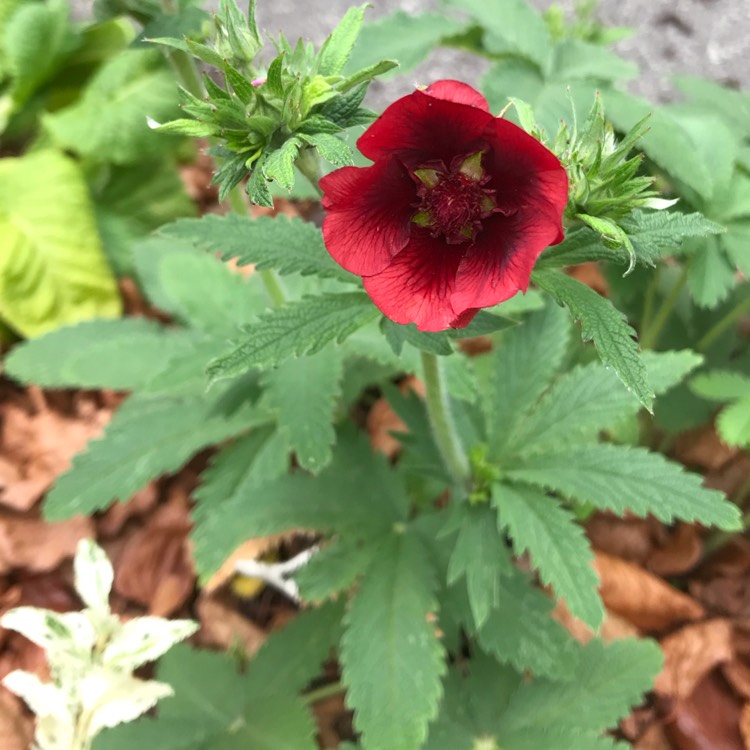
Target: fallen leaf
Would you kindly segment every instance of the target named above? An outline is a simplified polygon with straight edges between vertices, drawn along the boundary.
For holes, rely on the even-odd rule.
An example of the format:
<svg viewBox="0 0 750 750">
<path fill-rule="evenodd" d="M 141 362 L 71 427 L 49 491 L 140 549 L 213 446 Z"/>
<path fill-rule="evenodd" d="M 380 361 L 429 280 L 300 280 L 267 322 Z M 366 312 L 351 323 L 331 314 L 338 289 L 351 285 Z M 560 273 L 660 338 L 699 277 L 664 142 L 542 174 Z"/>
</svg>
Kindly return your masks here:
<svg viewBox="0 0 750 750">
<path fill-rule="evenodd" d="M 648 518 L 627 517 L 622 518 L 610 513 L 597 512 L 587 520 L 585 526 L 587 534 L 593 546 L 597 549 L 612 556 L 640 564 L 644 564 L 654 548 L 654 519 Z"/>
<path fill-rule="evenodd" d="M 738 453 L 738 449 L 729 447 L 722 442 L 712 424 L 708 424 L 683 433 L 677 438 L 672 454 L 683 464 L 706 470 L 717 470 L 724 465 Z"/>
<path fill-rule="evenodd" d="M 238 560 L 248 559 L 255 560 L 269 550 L 278 547 L 281 542 L 291 537 L 291 533 L 272 536 L 248 540 L 234 550 L 234 551 L 208 581 L 203 588 L 207 594 L 211 594 L 234 577 L 236 564 Z"/>
<path fill-rule="evenodd" d="M 567 269 L 567 273 L 572 277 L 588 286 L 602 296 L 609 296 L 609 285 L 602 273 L 598 263 L 594 262 L 586 262 Z"/>
<path fill-rule="evenodd" d="M 583 644 L 588 643 L 595 635 L 594 631 L 582 621 L 571 614 L 563 599 L 558 599 L 551 615 L 560 622 L 576 640 Z M 613 612 L 606 610 L 605 617 L 598 634 L 601 639 L 608 643 L 620 639 L 639 636 L 640 634 L 637 628 L 629 622 Z"/>
<path fill-rule="evenodd" d="M 5 688 L 0 686 L 0 746 L 5 750 L 27 750 L 31 745 L 34 733 L 34 723 L 30 713 L 25 710 L 23 702 Z"/>
<path fill-rule="evenodd" d="M 643 733 L 633 746 L 634 750 L 674 750 L 674 746 L 669 741 L 661 724 L 654 723 Z"/>
<path fill-rule="evenodd" d="M 702 679 L 718 665 L 731 661 L 734 657 L 732 624 L 726 619 L 714 619 L 703 622 L 687 625 L 663 639 L 661 645 L 665 660 L 662 671 L 655 680 L 654 688 L 657 692 L 680 699 L 688 698 Z"/>
<path fill-rule="evenodd" d="M 390 433 L 395 432 L 405 432 L 409 429 L 396 413 L 385 398 L 381 397 L 374 403 L 367 416 L 367 428 L 372 448 L 391 458 L 395 457 L 401 451 L 401 442 Z M 412 391 L 422 398 L 425 392 L 424 383 L 414 376 L 410 376 L 401 381 L 398 388 L 405 394 Z"/>
<path fill-rule="evenodd" d="M 700 561 L 703 550 L 703 543 L 697 526 L 685 523 L 679 523 L 669 531 L 663 544 L 654 548 L 648 557 L 646 563 L 649 570 L 661 577 L 667 577 L 682 574 L 690 570 Z"/>
<path fill-rule="evenodd" d="M 740 730 L 744 743 L 745 750 L 750 750 L 750 703 L 745 703 L 742 709 L 740 717 Z"/>
<path fill-rule="evenodd" d="M 146 487 L 136 493 L 126 502 L 115 502 L 103 513 L 96 519 L 98 534 L 98 538 L 106 539 L 117 536 L 131 519 L 138 518 L 145 515 L 157 504 L 159 497 L 159 488 L 157 482 L 150 482 Z"/>
<path fill-rule="evenodd" d="M 682 622 L 698 619 L 704 616 L 704 611 L 700 604 L 690 597 L 667 584 L 666 582 L 632 563 L 597 551 L 595 555 L 595 566 L 601 579 L 600 592 L 606 607 L 638 628 L 648 631 L 661 631 Z"/>
<path fill-rule="evenodd" d="M 226 650 L 241 644 L 246 655 L 251 656 L 256 653 L 267 638 L 267 633 L 237 611 L 221 597 L 200 592 L 196 606 L 196 613 L 201 625 L 198 638 L 202 646 Z"/>
<path fill-rule="evenodd" d="M 744 662 L 737 659 L 722 665 L 722 672 L 729 685 L 731 685 L 735 692 L 740 696 L 746 700 L 750 700 L 750 667 Z"/>
</svg>

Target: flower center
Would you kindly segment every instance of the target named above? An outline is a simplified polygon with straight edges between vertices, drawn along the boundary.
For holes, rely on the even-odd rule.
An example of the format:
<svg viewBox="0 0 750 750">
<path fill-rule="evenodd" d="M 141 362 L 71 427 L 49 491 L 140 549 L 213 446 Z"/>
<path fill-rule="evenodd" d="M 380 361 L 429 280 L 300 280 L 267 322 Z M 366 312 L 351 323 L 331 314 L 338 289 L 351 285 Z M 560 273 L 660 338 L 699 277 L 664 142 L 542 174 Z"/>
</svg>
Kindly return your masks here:
<svg viewBox="0 0 750 750">
<path fill-rule="evenodd" d="M 495 191 L 484 187 L 490 178 L 484 171 L 481 163 L 484 153 L 480 151 L 473 155 L 455 157 L 448 169 L 443 162 L 437 162 L 415 169 L 412 174 L 418 186 L 417 195 L 420 200 L 415 205 L 417 210 L 412 219 L 415 224 L 429 229 L 433 237 L 443 236 L 448 245 L 473 242 L 482 227 L 482 220 L 499 210 L 494 198 Z"/>
</svg>

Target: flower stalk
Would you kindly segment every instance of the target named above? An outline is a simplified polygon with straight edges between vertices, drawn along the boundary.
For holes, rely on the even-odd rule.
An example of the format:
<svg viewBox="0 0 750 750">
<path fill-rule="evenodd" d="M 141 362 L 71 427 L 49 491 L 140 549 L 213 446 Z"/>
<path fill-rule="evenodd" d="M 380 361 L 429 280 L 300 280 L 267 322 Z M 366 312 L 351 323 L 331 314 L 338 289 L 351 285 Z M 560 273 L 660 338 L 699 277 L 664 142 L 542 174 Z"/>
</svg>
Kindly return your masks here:
<svg viewBox="0 0 750 750">
<path fill-rule="evenodd" d="M 469 465 L 465 451 L 458 436 L 452 414 L 443 371 L 439 357 L 423 350 L 421 354 L 426 392 L 426 402 L 430 425 L 437 446 L 443 460 L 456 486 L 466 486 L 469 476 Z"/>
</svg>

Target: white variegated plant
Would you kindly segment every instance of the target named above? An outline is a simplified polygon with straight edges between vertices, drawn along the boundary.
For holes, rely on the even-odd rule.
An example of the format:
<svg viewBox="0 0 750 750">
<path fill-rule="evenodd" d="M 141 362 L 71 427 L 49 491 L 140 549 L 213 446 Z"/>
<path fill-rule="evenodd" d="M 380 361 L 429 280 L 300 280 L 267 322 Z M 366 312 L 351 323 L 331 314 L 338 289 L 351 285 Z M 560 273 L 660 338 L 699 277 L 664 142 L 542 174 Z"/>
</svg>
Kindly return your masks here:
<svg viewBox="0 0 750 750">
<path fill-rule="evenodd" d="M 51 682 L 43 682 L 34 674 L 18 670 L 7 675 L 2 683 L 25 701 L 37 717 L 35 744 L 36 750 L 89 750 L 94 738 L 102 729 L 133 720 L 154 706 L 158 700 L 172 694 L 171 686 L 163 683 L 136 678 L 131 673 L 138 667 L 159 657 L 176 643 L 188 637 L 197 630 L 197 624 L 188 620 L 169 621 L 158 617 L 139 617 L 124 623 L 109 609 L 109 595 L 113 580 L 113 569 L 103 550 L 90 539 L 79 542 L 74 564 L 76 589 L 86 606 L 82 611 L 63 613 L 32 607 L 20 607 L 7 612 L 0 620 L 0 625 L 19 632 L 45 650 L 52 678 Z"/>
</svg>

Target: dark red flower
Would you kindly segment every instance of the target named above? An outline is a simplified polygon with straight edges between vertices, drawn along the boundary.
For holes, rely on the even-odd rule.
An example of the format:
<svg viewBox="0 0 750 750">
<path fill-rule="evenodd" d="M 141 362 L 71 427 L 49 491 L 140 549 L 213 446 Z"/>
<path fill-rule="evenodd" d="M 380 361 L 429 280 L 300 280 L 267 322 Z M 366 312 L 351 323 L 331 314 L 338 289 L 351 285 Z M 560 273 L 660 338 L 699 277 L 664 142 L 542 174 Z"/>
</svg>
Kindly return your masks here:
<svg viewBox="0 0 750 750">
<path fill-rule="evenodd" d="M 398 324 L 415 323 L 421 331 L 435 331 L 466 326 L 480 308 L 495 305 L 527 289 L 534 262 L 545 248 L 563 240 L 561 220 L 568 196 L 568 178 L 558 159 L 540 143 L 511 122 L 493 116 L 484 97 L 467 84 L 444 79 L 393 102 L 357 142 L 362 153 L 374 162 L 371 166 L 339 168 L 321 180 L 327 214 L 322 227 L 325 243 L 332 257 L 347 270 L 363 277 L 364 287 L 381 311 Z"/>
</svg>

